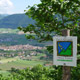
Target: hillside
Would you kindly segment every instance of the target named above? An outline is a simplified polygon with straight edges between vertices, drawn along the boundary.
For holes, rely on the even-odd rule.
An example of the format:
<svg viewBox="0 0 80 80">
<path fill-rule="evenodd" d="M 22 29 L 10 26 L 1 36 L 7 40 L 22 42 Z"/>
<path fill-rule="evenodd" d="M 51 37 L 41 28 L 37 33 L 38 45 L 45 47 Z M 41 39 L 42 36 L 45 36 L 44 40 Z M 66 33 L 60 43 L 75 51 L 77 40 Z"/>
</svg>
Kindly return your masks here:
<svg viewBox="0 0 80 80">
<path fill-rule="evenodd" d="M 7 16 L 9 15 L 7 14 L 0 14 L 0 19 L 2 19 Z"/>
<path fill-rule="evenodd" d="M 24 14 L 15 14 L 7 16 L 0 20 L 0 28 L 8 28 L 15 29 L 20 26 L 23 26 L 24 27 L 28 25 L 29 24 L 34 24 L 35 21 L 30 18 Z"/>
</svg>

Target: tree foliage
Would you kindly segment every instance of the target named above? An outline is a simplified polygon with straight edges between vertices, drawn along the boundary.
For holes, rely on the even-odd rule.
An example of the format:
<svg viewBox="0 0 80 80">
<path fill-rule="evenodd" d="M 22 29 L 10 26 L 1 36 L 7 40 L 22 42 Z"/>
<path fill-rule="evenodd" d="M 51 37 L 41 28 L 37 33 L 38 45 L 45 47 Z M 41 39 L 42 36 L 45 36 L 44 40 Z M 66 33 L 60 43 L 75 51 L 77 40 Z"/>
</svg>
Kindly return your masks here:
<svg viewBox="0 0 80 80">
<path fill-rule="evenodd" d="M 80 18 L 80 0 L 41 0 L 41 3 L 36 5 L 30 6 L 28 6 L 29 10 L 27 11 L 25 10 L 26 13 L 24 13 L 36 21 L 35 24 L 35 25 L 30 24 L 26 27 L 25 28 L 19 27 L 19 29 L 25 31 L 23 32 L 28 32 L 35 33 L 36 36 L 32 36 L 32 35 L 27 36 L 27 38 L 28 38 L 31 39 L 29 38 L 38 39 L 40 41 L 49 41 L 51 40 L 52 42 L 52 36 L 57 35 L 61 35 L 61 30 L 64 29 L 70 29 L 71 31 L 71 35 L 73 36 L 75 36 L 73 35 L 78 36 L 78 47 L 80 50 L 80 35 L 79 37 L 80 31 L 80 24 L 79 26 Z"/>
<path fill-rule="evenodd" d="M 60 66 L 58 67 L 54 66 L 50 67 L 45 67 L 41 65 L 37 65 L 32 68 L 28 68 L 20 70 L 18 69 L 12 68 L 10 72 L 11 72 L 11 74 L 7 76 L 6 77 L 1 74 L 0 75 L 0 80 L 61 80 L 62 78 L 62 70 Z M 80 65 L 77 66 L 79 67 L 75 67 L 71 68 L 71 77 L 72 75 L 71 80 L 79 80 L 80 78 Z"/>
</svg>

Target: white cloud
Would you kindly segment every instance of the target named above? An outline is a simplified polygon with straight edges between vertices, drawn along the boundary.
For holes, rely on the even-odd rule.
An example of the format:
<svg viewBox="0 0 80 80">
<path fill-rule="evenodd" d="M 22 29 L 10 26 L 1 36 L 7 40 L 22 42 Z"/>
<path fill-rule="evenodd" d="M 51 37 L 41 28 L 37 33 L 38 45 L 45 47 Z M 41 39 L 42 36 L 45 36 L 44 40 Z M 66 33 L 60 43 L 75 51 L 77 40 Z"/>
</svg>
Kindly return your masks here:
<svg viewBox="0 0 80 80">
<path fill-rule="evenodd" d="M 11 11 L 13 8 L 14 7 L 12 2 L 9 0 L 0 0 L 0 14 L 9 14 L 13 12 Z"/>
</svg>

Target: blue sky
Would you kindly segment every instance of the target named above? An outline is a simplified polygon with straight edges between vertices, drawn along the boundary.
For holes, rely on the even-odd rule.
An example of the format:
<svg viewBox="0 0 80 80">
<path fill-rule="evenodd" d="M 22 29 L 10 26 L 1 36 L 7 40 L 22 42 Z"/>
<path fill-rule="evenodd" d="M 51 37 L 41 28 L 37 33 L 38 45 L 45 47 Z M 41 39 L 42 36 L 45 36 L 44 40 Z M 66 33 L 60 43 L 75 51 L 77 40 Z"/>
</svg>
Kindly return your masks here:
<svg viewBox="0 0 80 80">
<path fill-rule="evenodd" d="M 24 13 L 24 11 L 28 5 L 32 6 L 32 5 L 40 3 L 40 0 L 0 0 L 0 14 L 13 14 L 20 13 Z"/>
</svg>

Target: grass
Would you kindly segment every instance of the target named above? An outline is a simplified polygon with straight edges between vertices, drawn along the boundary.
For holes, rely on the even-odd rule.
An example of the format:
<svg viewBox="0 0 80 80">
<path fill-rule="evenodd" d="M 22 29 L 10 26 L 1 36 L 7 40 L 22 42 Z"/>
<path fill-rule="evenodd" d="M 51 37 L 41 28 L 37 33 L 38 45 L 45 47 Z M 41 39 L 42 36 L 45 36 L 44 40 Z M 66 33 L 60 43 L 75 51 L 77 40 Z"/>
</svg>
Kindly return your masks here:
<svg viewBox="0 0 80 80">
<path fill-rule="evenodd" d="M 4 28 L 0 28 L 0 33 L 18 33 L 20 31 L 18 29 L 14 29 Z"/>
<path fill-rule="evenodd" d="M 0 63 L 6 63 L 14 61 L 15 61 L 19 58 L 14 57 L 16 58 L 4 58 L 0 60 Z"/>
<path fill-rule="evenodd" d="M 9 71 L 0 71 L 0 75 L 1 74 L 5 77 L 6 77 L 11 74 Z"/>
<path fill-rule="evenodd" d="M 40 53 L 42 54 L 37 54 L 37 56 L 33 56 L 32 59 L 35 60 L 39 60 L 41 56 L 46 56 L 46 54 Z"/>
<path fill-rule="evenodd" d="M 35 56 L 37 58 L 37 61 L 35 61 L 36 59 L 29 61 L 28 60 L 22 60 L 22 59 L 20 59 L 17 57 L 17 58 L 4 58 L 4 57 L 1 57 L 1 59 L 0 62 L 3 62 L 0 64 L 0 74 L 2 74 L 3 76 L 7 77 L 8 75 L 12 74 L 8 71 L 11 70 L 11 68 L 22 69 L 27 67 L 32 67 L 36 65 L 41 64 L 42 66 L 46 61 L 41 61 L 38 59 L 42 54 L 38 55 L 38 56 Z M 34 57 L 34 56 L 33 56 Z M 38 58 L 37 57 L 38 57 Z"/>
<path fill-rule="evenodd" d="M 6 63 L 0 64 L 0 69 L 3 70 L 10 70 L 12 67 L 22 69 L 28 67 L 32 67 L 38 64 L 39 64 L 43 65 L 45 61 L 32 61 L 22 60 L 20 59 L 18 60 Z"/>
</svg>

